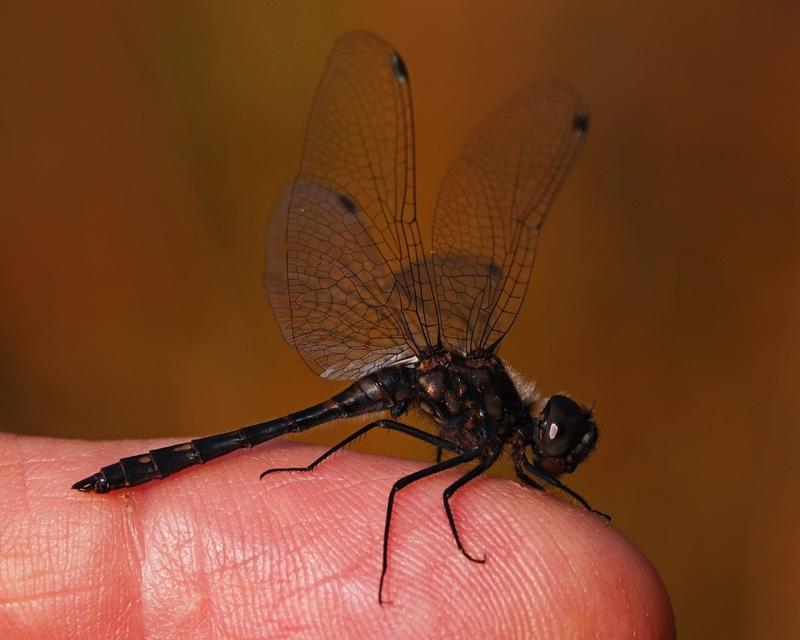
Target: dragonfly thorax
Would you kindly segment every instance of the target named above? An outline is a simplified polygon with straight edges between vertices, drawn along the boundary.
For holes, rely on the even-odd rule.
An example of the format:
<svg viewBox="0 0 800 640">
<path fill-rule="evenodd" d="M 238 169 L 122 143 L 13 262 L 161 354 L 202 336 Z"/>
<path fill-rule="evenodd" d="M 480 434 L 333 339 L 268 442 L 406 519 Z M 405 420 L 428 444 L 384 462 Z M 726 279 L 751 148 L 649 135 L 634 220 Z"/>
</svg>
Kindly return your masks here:
<svg viewBox="0 0 800 640">
<path fill-rule="evenodd" d="M 417 391 L 416 404 L 438 424 L 442 436 L 455 441 L 466 448 L 485 447 L 497 451 L 508 441 L 516 425 L 527 417 L 527 411 L 515 386 L 500 360 L 495 357 L 467 358 L 448 353 L 446 357 L 438 356 L 434 359 L 420 363 L 416 385 Z"/>
</svg>

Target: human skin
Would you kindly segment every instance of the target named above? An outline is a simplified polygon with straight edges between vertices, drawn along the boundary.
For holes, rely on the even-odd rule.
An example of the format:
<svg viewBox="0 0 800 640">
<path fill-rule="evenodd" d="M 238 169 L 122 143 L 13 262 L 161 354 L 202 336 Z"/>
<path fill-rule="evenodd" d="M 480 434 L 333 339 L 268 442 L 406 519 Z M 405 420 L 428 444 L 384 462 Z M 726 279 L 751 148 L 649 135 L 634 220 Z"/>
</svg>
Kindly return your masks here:
<svg viewBox="0 0 800 640">
<path fill-rule="evenodd" d="M 672 611 L 664 586 L 650 562 L 617 530 L 598 517 L 556 498 L 504 479 L 482 476 L 453 497 L 454 514 L 467 551 L 488 557 L 485 564 L 472 563 L 456 549 L 442 507 L 442 489 L 458 477 L 457 469 L 410 485 L 398 494 L 391 534 L 384 606 L 377 602 L 386 501 L 392 482 L 426 463 L 347 452 L 336 455 L 312 473 L 277 473 L 258 481 L 259 472 L 271 467 L 305 465 L 324 451 L 320 447 L 279 441 L 226 456 L 160 481 L 102 495 L 76 492 L 69 485 L 123 456 L 170 444 L 168 440 L 85 442 L 0 435 L 0 636 L 19 640 L 57 638 L 433 638 L 671 638 L 675 635 Z"/>
</svg>

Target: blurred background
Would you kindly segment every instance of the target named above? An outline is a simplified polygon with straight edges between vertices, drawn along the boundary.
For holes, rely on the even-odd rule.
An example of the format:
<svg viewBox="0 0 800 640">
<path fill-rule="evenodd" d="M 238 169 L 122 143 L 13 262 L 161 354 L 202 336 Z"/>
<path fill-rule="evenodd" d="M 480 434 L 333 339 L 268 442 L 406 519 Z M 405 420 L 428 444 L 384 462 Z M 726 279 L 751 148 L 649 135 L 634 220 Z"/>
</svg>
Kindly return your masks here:
<svg viewBox="0 0 800 640">
<path fill-rule="evenodd" d="M 356 26 L 380 33 L 401 50 L 412 74 L 417 122 L 419 209 L 427 232 L 434 198 L 447 166 L 478 122 L 515 92 L 537 78 L 560 77 L 580 88 L 592 110 L 591 135 L 546 224 L 528 301 L 500 353 L 548 394 L 563 391 L 595 404 L 602 431 L 599 449 L 571 483 L 644 550 L 664 578 L 683 638 L 796 637 L 800 564 L 797 474 L 800 290 L 800 74 L 800 2 L 503 2 L 336 2 L 4 3 L 0 17 L 0 429 L 26 434 L 80 438 L 184 437 L 221 431 L 297 410 L 343 388 L 314 376 L 282 341 L 260 283 L 267 213 L 281 185 L 291 180 L 299 164 L 305 121 L 327 54 L 337 35 Z M 399 437 L 374 435 L 360 450 L 412 457 L 431 454 Z M 312 432 L 307 440 L 332 444 L 353 427 Z"/>
</svg>

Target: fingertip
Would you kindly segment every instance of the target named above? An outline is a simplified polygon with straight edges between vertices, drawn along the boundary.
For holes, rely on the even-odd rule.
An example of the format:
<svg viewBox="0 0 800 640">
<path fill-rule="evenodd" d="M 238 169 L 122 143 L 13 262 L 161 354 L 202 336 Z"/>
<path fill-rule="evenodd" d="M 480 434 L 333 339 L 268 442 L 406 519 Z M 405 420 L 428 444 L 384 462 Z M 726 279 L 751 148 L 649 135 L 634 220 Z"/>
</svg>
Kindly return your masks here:
<svg viewBox="0 0 800 640">
<path fill-rule="evenodd" d="M 32 539 L 51 545 L 30 548 L 26 562 L 51 568 L 53 554 L 72 557 L 75 569 L 52 577 L 83 585 L 86 601 L 94 601 L 105 585 L 114 584 L 118 601 L 96 613 L 96 626 L 123 610 L 125 599 L 145 587 L 148 623 L 169 626 L 170 613 L 187 601 L 241 602 L 239 613 L 255 630 L 308 622 L 302 614 L 316 604 L 327 609 L 325 629 L 411 629 L 407 636 L 420 637 L 434 627 L 454 637 L 674 637 L 674 622 L 667 592 L 651 563 L 621 532 L 597 516 L 557 498 L 499 478 L 481 477 L 453 496 L 453 513 L 466 549 L 490 557 L 485 564 L 470 562 L 458 551 L 442 509 L 442 490 L 458 477 L 458 470 L 409 486 L 398 499 L 390 537 L 389 570 L 383 592 L 383 607 L 376 604 L 381 562 L 381 544 L 388 491 L 397 478 L 420 469 L 419 463 L 352 453 L 314 474 L 292 474 L 285 484 L 270 484 L 268 498 L 254 480 L 265 467 L 295 469 L 320 455 L 318 449 L 302 445 L 285 445 L 242 454 L 99 502 L 73 493 L 74 499 L 65 501 L 62 494 L 82 469 L 95 468 L 131 450 L 142 450 L 160 443 L 58 443 L 64 464 L 41 474 L 33 461 L 52 456 L 52 441 L 31 440 L 14 448 L 28 461 L 27 484 L 11 495 L 12 477 L 5 479 L 8 499 L 21 495 L 44 508 L 20 508 L 19 522 L 29 522 L 31 529 L 46 530 L 60 508 L 57 520 L 75 523 L 73 535 Z M 471 616 L 452 615 L 455 602 L 474 608 Z M 138 540 L 147 540 L 147 556 L 136 555 Z M 238 619 L 234 606 L 218 624 Z M 142 566 L 131 572 L 130 556 L 142 560 Z M 152 577 L 142 586 L 137 580 L 144 572 Z M 130 537 L 130 522 L 135 523 L 136 539 Z M 625 514 L 614 513 L 618 527 Z"/>
<path fill-rule="evenodd" d="M 657 571 L 641 551 L 617 528 L 595 514 L 581 509 L 553 496 L 538 493 L 522 498 L 523 503 L 515 505 L 518 521 L 527 523 L 528 535 L 521 536 L 519 551 L 530 564 L 529 580 L 526 587 L 529 591 L 531 605 L 542 612 L 535 620 L 540 633 L 545 637 L 618 637 L 675 638 L 674 616 L 667 591 Z"/>
<path fill-rule="evenodd" d="M 666 588 L 657 571 L 641 550 L 637 547 L 618 529 L 612 526 L 604 526 L 601 533 L 592 538 L 575 541 L 576 545 L 584 548 L 589 560 L 579 566 L 584 582 L 592 593 L 594 603 L 592 610 L 598 617 L 598 622 L 609 637 L 675 638 L 674 616 Z"/>
</svg>

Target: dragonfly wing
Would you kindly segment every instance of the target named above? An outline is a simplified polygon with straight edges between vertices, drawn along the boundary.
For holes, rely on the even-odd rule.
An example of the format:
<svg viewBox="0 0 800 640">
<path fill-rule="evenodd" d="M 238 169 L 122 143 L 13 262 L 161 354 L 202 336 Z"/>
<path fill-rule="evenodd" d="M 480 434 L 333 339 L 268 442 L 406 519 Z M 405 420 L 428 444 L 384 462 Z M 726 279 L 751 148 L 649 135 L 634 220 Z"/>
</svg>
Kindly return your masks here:
<svg viewBox="0 0 800 640">
<path fill-rule="evenodd" d="M 466 354 L 493 350 L 513 323 L 524 298 L 533 267 L 538 239 L 546 214 L 580 147 L 588 127 L 588 111 L 577 93 L 568 85 L 555 80 L 533 85 L 520 93 L 487 120 L 477 131 L 450 169 L 440 192 L 435 213 L 433 267 L 441 324 L 441 333 L 446 344 Z"/>
<path fill-rule="evenodd" d="M 407 342 L 399 321 L 401 301 L 395 273 L 371 237 L 362 213 L 351 196 L 310 182 L 297 181 L 283 191 L 272 213 L 269 232 L 270 246 L 264 278 L 273 311 L 286 341 L 298 351 L 306 364 L 317 374 L 330 379 L 354 379 L 386 366 L 415 361 L 415 352 Z"/>
<path fill-rule="evenodd" d="M 267 285 L 272 305 L 286 340 L 299 350 L 307 364 L 320 375 L 333 378 L 354 378 L 392 363 L 407 361 L 438 344 L 438 325 L 431 281 L 416 219 L 414 171 L 414 129 L 409 76 L 403 59 L 388 43 L 367 32 L 351 32 L 341 37 L 334 46 L 316 94 L 309 119 L 300 171 L 294 184 L 275 209 L 270 239 Z"/>
</svg>

